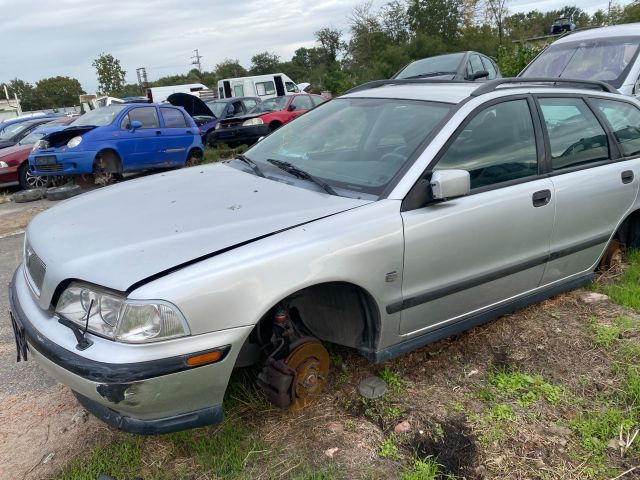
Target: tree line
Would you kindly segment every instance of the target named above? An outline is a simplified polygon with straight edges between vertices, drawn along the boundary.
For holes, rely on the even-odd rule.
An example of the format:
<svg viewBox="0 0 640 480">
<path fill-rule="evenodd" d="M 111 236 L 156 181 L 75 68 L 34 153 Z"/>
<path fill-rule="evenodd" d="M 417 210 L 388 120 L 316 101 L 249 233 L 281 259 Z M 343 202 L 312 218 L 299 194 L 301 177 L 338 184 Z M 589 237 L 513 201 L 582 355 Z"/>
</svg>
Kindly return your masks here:
<svg viewBox="0 0 640 480">
<path fill-rule="evenodd" d="M 246 68 L 236 59 L 225 59 L 209 71 L 191 70 L 187 73 L 162 77 L 150 82 L 148 86 L 162 86 L 189 83 L 201 83 L 215 89 L 219 79 L 279 72 L 285 73 L 297 82 L 310 82 L 314 91 L 328 90 L 337 95 L 356 85 L 375 79 L 388 78 L 405 65 L 413 60 L 456 51 L 475 50 L 495 58 L 504 76 L 515 76 L 549 41 L 521 41 L 547 35 L 554 20 L 562 17 L 571 18 L 578 28 L 593 27 L 640 21 L 640 0 L 635 0 L 624 6 L 613 4 L 606 10 L 598 10 L 591 15 L 575 5 L 545 12 L 509 13 L 509 0 L 393 0 L 376 9 L 369 0 L 354 7 L 349 17 L 349 32 L 327 26 L 315 32 L 316 46 L 298 48 L 290 60 L 284 60 L 276 54 L 268 51 L 257 53 L 251 57 L 251 64 Z M 37 81 L 35 86 L 16 78 L 9 82 L 7 87 L 21 98 L 24 111 L 74 105 L 83 91 L 78 80 L 67 77 L 53 77 Z M 143 95 L 140 85 L 125 83 L 125 73 L 116 57 L 103 53 L 93 61 L 101 93 L 118 97 Z"/>
</svg>

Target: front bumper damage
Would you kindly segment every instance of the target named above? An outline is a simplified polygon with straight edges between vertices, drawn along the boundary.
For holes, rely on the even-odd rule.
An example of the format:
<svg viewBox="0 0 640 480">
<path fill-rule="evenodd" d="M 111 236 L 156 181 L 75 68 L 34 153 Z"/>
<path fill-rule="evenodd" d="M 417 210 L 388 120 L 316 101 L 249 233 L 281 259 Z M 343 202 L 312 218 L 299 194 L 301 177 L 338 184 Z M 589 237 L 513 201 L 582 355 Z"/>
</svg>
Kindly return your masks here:
<svg viewBox="0 0 640 480">
<path fill-rule="evenodd" d="M 21 264 L 9 285 L 9 306 L 18 346 L 18 358 L 32 358 L 57 381 L 69 387 L 82 405 L 94 415 L 113 427 L 135 434 L 159 434 L 218 423 L 223 420 L 222 399 L 238 352 L 251 327 L 243 327 L 165 342 L 164 350 L 171 355 L 158 356 L 158 345 L 127 345 L 91 335 L 94 345 L 81 353 L 69 347 L 75 341 L 72 330 L 59 324 L 50 311 L 43 311 L 38 307 L 26 282 Z M 224 357 L 219 362 L 190 368 L 186 363 L 187 358 L 204 351 L 204 344 L 212 348 L 225 347 Z M 90 356 L 110 351 L 107 362 Z M 155 358 L 149 358 L 149 346 L 153 349 Z M 189 338 L 193 345 L 189 351 Z M 19 337 L 25 345 L 20 345 Z"/>
</svg>

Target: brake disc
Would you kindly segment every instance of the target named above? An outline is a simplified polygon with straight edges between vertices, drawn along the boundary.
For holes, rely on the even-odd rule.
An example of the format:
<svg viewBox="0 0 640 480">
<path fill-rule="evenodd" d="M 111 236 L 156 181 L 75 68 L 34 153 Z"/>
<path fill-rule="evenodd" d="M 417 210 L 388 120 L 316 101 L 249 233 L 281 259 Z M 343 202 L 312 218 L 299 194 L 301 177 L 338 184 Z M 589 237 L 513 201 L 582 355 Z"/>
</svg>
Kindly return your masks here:
<svg viewBox="0 0 640 480">
<path fill-rule="evenodd" d="M 292 345 L 290 353 L 284 362 L 287 366 L 295 372 L 295 376 L 291 388 L 291 402 L 288 410 L 296 411 L 307 407 L 318 395 L 326 386 L 330 363 L 329 354 L 320 341 L 313 339 L 306 338 Z"/>
</svg>

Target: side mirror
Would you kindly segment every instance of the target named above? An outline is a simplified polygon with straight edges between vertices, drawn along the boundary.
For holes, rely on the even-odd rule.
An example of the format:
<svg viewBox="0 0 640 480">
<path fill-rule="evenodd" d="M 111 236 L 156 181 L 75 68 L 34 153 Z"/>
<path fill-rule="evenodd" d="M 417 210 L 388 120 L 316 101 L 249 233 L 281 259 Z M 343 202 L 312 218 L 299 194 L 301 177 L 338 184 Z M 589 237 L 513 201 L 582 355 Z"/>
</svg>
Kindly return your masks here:
<svg viewBox="0 0 640 480">
<path fill-rule="evenodd" d="M 468 171 L 451 169 L 452 170 L 437 170 L 433 172 L 430 183 L 432 194 L 434 199 L 444 199 L 457 197 L 467 195 L 470 191 L 470 176 Z"/>
<path fill-rule="evenodd" d="M 294 111 L 298 108 L 293 104 L 291 104 L 290 106 L 289 104 L 288 111 Z"/>
<path fill-rule="evenodd" d="M 485 70 L 480 70 L 474 73 L 470 76 L 466 78 L 468 78 L 468 80 L 474 81 L 478 79 L 485 78 L 489 76 L 489 72 Z"/>
<path fill-rule="evenodd" d="M 141 122 L 137 120 L 133 120 L 131 123 L 130 128 L 131 126 L 130 131 L 132 132 L 142 127 L 143 126 Z"/>
</svg>

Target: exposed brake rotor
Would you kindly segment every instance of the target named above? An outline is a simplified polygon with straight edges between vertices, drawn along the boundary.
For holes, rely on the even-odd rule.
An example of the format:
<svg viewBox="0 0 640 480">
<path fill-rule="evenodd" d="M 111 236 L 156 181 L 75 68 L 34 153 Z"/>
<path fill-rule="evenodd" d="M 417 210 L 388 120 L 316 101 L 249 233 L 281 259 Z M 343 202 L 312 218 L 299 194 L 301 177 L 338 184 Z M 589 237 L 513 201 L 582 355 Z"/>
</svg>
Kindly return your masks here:
<svg viewBox="0 0 640 480">
<path fill-rule="evenodd" d="M 292 350 L 284 362 L 289 368 L 296 372 L 291 389 L 291 403 L 288 410 L 294 411 L 301 410 L 311 403 L 325 387 L 329 370 L 330 362 L 329 354 L 320 341 L 306 337 L 296 345 L 292 345 Z"/>
<path fill-rule="evenodd" d="M 608 245 L 602 258 L 599 265 L 599 270 L 605 272 L 614 269 L 618 269 L 623 263 L 623 249 L 622 245 L 619 241 L 615 240 L 611 240 Z"/>
</svg>

